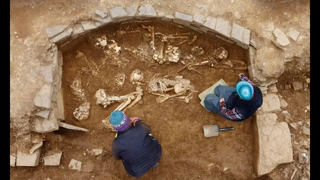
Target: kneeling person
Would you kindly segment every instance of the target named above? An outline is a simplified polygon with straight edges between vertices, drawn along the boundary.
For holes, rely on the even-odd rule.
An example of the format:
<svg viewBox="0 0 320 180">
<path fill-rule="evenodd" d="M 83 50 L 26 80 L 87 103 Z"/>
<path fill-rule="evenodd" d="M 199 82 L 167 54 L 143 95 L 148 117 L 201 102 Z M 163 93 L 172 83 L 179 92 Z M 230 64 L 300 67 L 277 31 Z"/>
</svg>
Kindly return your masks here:
<svg viewBox="0 0 320 180">
<path fill-rule="evenodd" d="M 139 177 L 143 175 L 152 168 L 157 166 L 159 164 L 158 161 L 160 160 L 162 151 L 161 146 L 157 139 L 151 136 L 151 128 L 136 117 L 131 119 L 127 116 L 121 111 L 116 110 L 110 114 L 110 121 L 116 131 L 118 131 L 115 139 L 112 144 L 112 152 L 116 160 L 121 159 L 126 170 L 130 175 L 135 177 Z"/>
</svg>

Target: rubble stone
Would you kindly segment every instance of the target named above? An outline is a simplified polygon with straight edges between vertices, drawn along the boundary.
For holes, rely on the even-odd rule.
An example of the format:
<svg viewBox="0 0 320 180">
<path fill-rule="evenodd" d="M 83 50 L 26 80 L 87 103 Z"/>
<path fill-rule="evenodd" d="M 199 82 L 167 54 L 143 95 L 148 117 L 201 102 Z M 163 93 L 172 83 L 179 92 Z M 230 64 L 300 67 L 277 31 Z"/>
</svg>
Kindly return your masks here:
<svg viewBox="0 0 320 180">
<path fill-rule="evenodd" d="M 44 165 L 47 166 L 58 166 L 60 165 L 61 155 L 62 157 L 62 152 L 58 152 L 54 153 L 49 153 L 45 155 L 43 159 L 44 161 Z"/>
<path fill-rule="evenodd" d="M 259 48 L 256 52 L 255 61 L 255 63 L 256 67 L 260 70 L 261 70 L 262 75 L 267 78 L 277 78 L 283 73 L 285 68 L 284 63 L 282 58 L 283 54 L 281 54 L 281 52 L 273 47 L 270 47 L 267 46 Z"/>
<path fill-rule="evenodd" d="M 73 30 L 72 28 L 68 28 L 68 29 L 64 31 L 58 35 L 52 38 L 51 41 L 51 42 L 56 43 L 60 41 L 62 41 L 66 39 L 67 38 L 72 34 Z"/>
<path fill-rule="evenodd" d="M 193 20 L 194 24 L 201 25 L 203 24 L 206 18 L 202 15 L 200 13 L 196 12 L 193 16 Z"/>
<path fill-rule="evenodd" d="M 139 10 L 138 16 L 157 16 L 157 14 L 155 10 L 152 5 L 148 4 L 144 4 L 146 5 L 140 7 Z"/>
<path fill-rule="evenodd" d="M 52 28 L 47 28 L 46 31 L 47 35 L 49 38 L 53 37 L 62 32 L 69 26 L 67 25 L 59 25 L 57 26 L 56 26 Z"/>
<path fill-rule="evenodd" d="M 110 9 L 109 13 L 112 19 L 117 18 L 119 18 L 124 17 L 128 15 L 127 12 L 122 8 L 124 7 L 115 7 L 111 9 Z"/>
<path fill-rule="evenodd" d="M 310 129 L 305 126 L 303 126 L 303 133 L 309 136 L 310 136 Z"/>
<path fill-rule="evenodd" d="M 35 106 L 37 106 L 43 108 L 49 108 L 47 109 L 51 108 L 51 101 L 53 89 L 51 84 L 44 84 L 41 88 L 39 92 L 37 93 L 35 99 L 34 97 L 34 102 Z"/>
<path fill-rule="evenodd" d="M 40 69 L 41 73 L 45 80 L 45 82 L 50 83 L 54 82 L 53 81 L 53 71 L 51 66 L 41 66 Z"/>
<path fill-rule="evenodd" d="M 280 36 L 280 34 L 284 33 L 281 31 L 283 30 L 278 29 L 280 28 L 275 28 L 273 32 L 273 33 L 276 38 Z"/>
<path fill-rule="evenodd" d="M 216 31 L 223 35 L 227 37 L 230 37 L 231 27 L 228 21 L 224 20 L 220 18 L 217 18 L 217 20 L 215 30 Z"/>
<path fill-rule="evenodd" d="M 81 171 L 86 172 L 92 172 L 94 168 L 94 163 L 90 161 L 83 163 L 82 168 L 81 166 Z"/>
<path fill-rule="evenodd" d="M 290 42 L 286 35 L 283 33 L 281 33 L 277 38 L 276 42 L 281 46 L 286 46 L 290 44 Z"/>
<path fill-rule="evenodd" d="M 271 93 L 275 93 L 278 92 L 277 88 L 275 84 L 271 84 L 273 85 L 269 85 L 271 86 L 268 88 Z"/>
<path fill-rule="evenodd" d="M 43 143 L 43 141 L 42 141 L 38 143 L 37 143 L 34 145 L 32 147 L 29 151 L 30 154 L 32 154 L 38 149 L 41 147 L 42 147 Z"/>
<path fill-rule="evenodd" d="M 33 154 L 27 154 L 22 152 L 18 150 L 17 154 L 16 165 L 17 166 L 37 166 L 39 163 L 39 161 L 41 149 L 37 149 Z"/>
<path fill-rule="evenodd" d="M 272 32 L 273 30 L 274 32 L 275 26 L 274 28 L 274 23 L 272 22 L 268 22 L 270 23 L 265 24 L 263 28 L 263 30 Z"/>
<path fill-rule="evenodd" d="M 73 170 L 81 171 L 82 162 L 78 161 L 74 159 L 71 159 L 71 160 L 68 167 Z"/>
<path fill-rule="evenodd" d="M 274 94 L 267 94 L 267 95 L 263 97 L 263 103 L 261 107 L 262 109 L 262 111 L 267 112 L 275 111 L 276 110 L 280 110 L 280 101 L 278 96 Z"/>
<path fill-rule="evenodd" d="M 280 104 L 281 108 L 284 108 L 288 106 L 288 104 L 284 99 L 280 98 Z"/>
<path fill-rule="evenodd" d="M 270 172 L 276 167 L 280 164 L 284 163 L 288 163 L 293 161 L 293 153 L 291 141 L 291 136 L 289 128 L 286 122 L 277 123 L 277 115 L 273 113 L 269 113 L 265 114 L 256 116 L 256 120 L 254 122 L 255 144 L 254 167 L 256 172 L 259 177 Z"/>
<path fill-rule="evenodd" d="M 293 82 L 292 85 L 294 90 L 299 90 L 303 89 L 303 86 L 301 82 Z"/>
<path fill-rule="evenodd" d="M 131 6 L 130 6 L 126 8 L 127 14 L 129 16 L 135 16 L 136 13 L 138 8 L 138 5 L 133 5 Z"/>
<path fill-rule="evenodd" d="M 174 18 L 174 22 L 186 25 L 190 25 L 190 24 L 193 20 L 192 16 L 190 15 L 184 14 L 179 12 L 175 12 Z"/>
<path fill-rule="evenodd" d="M 90 150 L 87 150 L 88 154 L 92 155 L 93 156 L 97 156 L 102 154 L 103 153 L 103 149 L 91 149 L 93 150 L 88 151 Z"/>
<path fill-rule="evenodd" d="M 16 163 L 16 156 L 10 155 L 10 166 L 15 167 Z"/>
<path fill-rule="evenodd" d="M 295 41 L 297 41 L 297 39 L 300 33 L 299 32 L 295 30 L 292 30 L 288 32 L 288 36 Z"/>
<path fill-rule="evenodd" d="M 298 123 L 290 123 L 290 126 L 297 130 L 299 127 Z"/>
<path fill-rule="evenodd" d="M 95 14 L 101 17 L 102 18 L 104 18 L 108 16 L 106 11 L 104 10 L 102 10 L 98 9 L 100 10 L 95 10 Z"/>
<path fill-rule="evenodd" d="M 100 22 L 95 25 L 98 27 L 99 27 L 106 24 L 110 23 L 112 20 L 110 16 L 106 17 L 108 18 L 95 17 L 94 20 Z"/>
<path fill-rule="evenodd" d="M 40 119 L 36 118 L 31 124 L 31 130 L 35 132 L 41 133 L 45 133 L 54 131 L 59 129 L 59 126 L 58 121 L 53 112 L 51 110 L 50 116 L 49 114 L 49 119 Z"/>
</svg>

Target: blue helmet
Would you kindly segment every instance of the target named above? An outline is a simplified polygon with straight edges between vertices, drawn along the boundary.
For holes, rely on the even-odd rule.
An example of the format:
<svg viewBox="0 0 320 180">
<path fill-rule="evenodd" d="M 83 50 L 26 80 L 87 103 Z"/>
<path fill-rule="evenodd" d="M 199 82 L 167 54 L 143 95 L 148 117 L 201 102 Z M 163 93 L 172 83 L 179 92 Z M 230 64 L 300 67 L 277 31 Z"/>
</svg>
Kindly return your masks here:
<svg viewBox="0 0 320 180">
<path fill-rule="evenodd" d="M 238 82 L 236 86 L 236 90 L 238 94 L 242 99 L 246 100 L 250 100 L 252 97 L 254 93 L 254 91 L 253 86 L 249 83 L 245 81 L 242 81 Z"/>
</svg>

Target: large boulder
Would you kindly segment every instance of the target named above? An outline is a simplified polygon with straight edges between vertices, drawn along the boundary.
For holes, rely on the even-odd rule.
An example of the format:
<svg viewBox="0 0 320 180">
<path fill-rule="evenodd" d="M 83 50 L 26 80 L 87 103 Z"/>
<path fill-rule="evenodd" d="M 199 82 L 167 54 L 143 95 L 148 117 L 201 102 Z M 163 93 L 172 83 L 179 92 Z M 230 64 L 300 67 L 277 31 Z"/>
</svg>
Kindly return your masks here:
<svg viewBox="0 0 320 180">
<path fill-rule="evenodd" d="M 265 46 L 267 47 L 262 47 L 256 51 L 255 62 L 256 67 L 260 70 L 263 76 L 267 78 L 278 78 L 284 71 L 284 60 L 283 53 L 279 52 L 281 51 L 273 47 L 271 47 Z"/>
<path fill-rule="evenodd" d="M 277 115 L 273 113 L 266 113 L 268 114 L 257 115 L 254 121 L 254 134 L 255 142 L 254 163 L 254 167 L 256 172 L 259 177 L 270 172 L 280 164 L 284 163 L 288 163 L 293 161 L 293 153 L 291 141 L 291 136 L 289 128 L 287 122 L 283 122 L 277 123 Z"/>
</svg>

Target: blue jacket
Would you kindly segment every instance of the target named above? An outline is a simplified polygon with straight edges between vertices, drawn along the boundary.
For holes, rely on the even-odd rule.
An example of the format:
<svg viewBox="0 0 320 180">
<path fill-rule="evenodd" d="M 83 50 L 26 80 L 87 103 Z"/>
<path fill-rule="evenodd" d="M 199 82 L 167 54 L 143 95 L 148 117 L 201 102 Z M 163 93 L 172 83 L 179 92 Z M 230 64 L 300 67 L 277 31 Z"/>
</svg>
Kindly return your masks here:
<svg viewBox="0 0 320 180">
<path fill-rule="evenodd" d="M 135 177 L 139 177 L 143 175 L 153 167 L 157 164 L 160 159 L 162 150 L 160 144 L 157 139 L 156 139 L 150 135 L 151 131 L 150 127 L 142 122 L 138 121 L 135 126 L 131 126 L 128 130 L 122 132 L 118 132 L 117 136 L 114 140 L 112 146 L 112 150 L 113 154 L 116 159 L 122 159 L 124 166 L 126 170 L 130 175 Z"/>
</svg>

